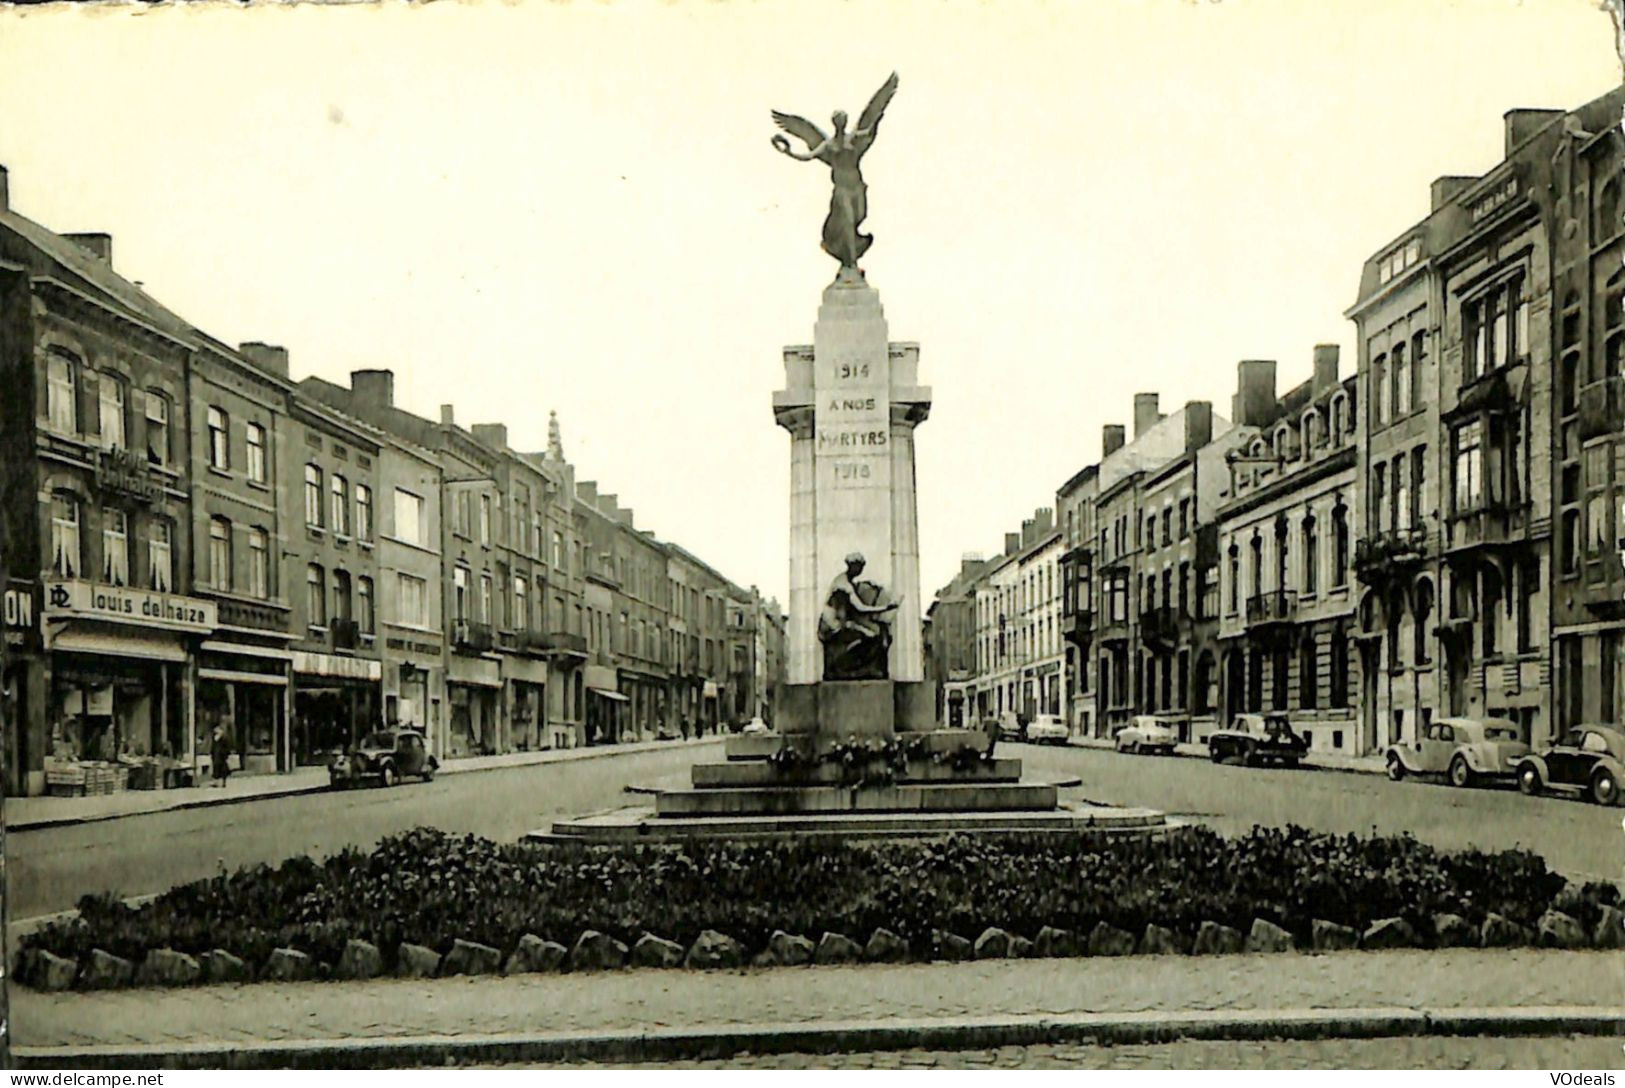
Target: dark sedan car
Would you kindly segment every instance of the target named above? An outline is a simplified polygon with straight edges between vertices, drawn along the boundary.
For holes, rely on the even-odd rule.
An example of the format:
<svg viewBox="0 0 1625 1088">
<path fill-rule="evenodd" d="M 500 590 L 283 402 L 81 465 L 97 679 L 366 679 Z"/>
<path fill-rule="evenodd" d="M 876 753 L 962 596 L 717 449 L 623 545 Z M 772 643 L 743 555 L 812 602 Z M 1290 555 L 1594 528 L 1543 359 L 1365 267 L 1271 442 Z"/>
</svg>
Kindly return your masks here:
<svg viewBox="0 0 1625 1088">
<path fill-rule="evenodd" d="M 431 780 L 439 762 L 429 753 L 422 733 L 412 729 L 384 729 L 368 734 L 347 753 L 336 755 L 329 766 L 331 784 L 336 787 L 367 779 L 374 779 L 386 787 L 396 785 L 404 776 L 421 776 L 425 782 Z"/>
<path fill-rule="evenodd" d="M 1521 792 L 1532 795 L 1548 790 L 1581 793 L 1599 805 L 1612 806 L 1619 802 L 1620 786 L 1625 780 L 1625 734 L 1614 725 L 1584 725 L 1568 731 L 1553 744 L 1526 756 L 1516 764 L 1515 772 Z"/>
</svg>

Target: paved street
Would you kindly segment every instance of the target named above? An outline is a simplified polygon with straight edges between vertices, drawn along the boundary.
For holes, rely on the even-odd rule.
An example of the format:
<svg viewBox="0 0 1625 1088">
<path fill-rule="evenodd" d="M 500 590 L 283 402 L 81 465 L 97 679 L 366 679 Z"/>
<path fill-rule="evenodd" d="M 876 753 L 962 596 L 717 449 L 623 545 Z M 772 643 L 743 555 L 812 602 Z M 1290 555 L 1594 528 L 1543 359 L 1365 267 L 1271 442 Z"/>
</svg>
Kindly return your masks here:
<svg viewBox="0 0 1625 1088">
<path fill-rule="evenodd" d="M 720 747 L 704 745 L 518 768 L 439 776 L 432 783 L 409 782 L 392 790 L 369 788 L 277 798 L 219 807 L 150 814 L 76 826 L 11 833 L 6 839 L 13 920 L 72 908 L 82 894 L 110 889 L 131 896 L 161 891 L 176 883 L 211 875 L 223 864 L 229 869 L 261 862 L 274 862 L 299 853 L 329 854 L 349 844 L 371 845 L 388 833 L 425 825 L 509 841 L 558 817 L 631 803 L 623 788 L 627 783 L 679 773 L 698 758 L 719 758 Z"/>
<path fill-rule="evenodd" d="M 1128 961 L 1100 958 L 986 961 L 957 964 L 865 965 L 732 971 L 641 970 L 412 980 L 382 979 L 361 983 L 265 983 L 192 989 L 49 994 L 21 988 L 12 992 L 13 1038 L 20 1045 L 151 1044 L 393 1038 L 436 1035 L 469 1036 L 550 1033 L 616 1034 L 662 1028 L 747 1030 L 757 1026 L 926 1023 L 961 1017 L 1008 1018 L 1185 1012 L 1194 1014 L 1278 1010 L 1462 1009 L 1495 1006 L 1598 1009 L 1618 1006 L 1625 991 L 1625 953 L 1593 951 L 1451 949 L 1440 951 L 1347 952 L 1327 955 L 1147 956 Z"/>
<path fill-rule="evenodd" d="M 1000 750 L 1021 756 L 1030 775 L 1080 775 L 1084 785 L 1067 793 L 1106 803 L 1144 805 L 1210 824 L 1223 833 L 1243 832 L 1255 824 L 1276 826 L 1293 823 L 1325 832 L 1409 833 L 1440 848 L 1506 849 L 1521 845 L 1543 855 L 1551 867 L 1572 877 L 1619 880 L 1625 863 L 1625 809 L 1608 809 L 1566 798 L 1526 798 L 1512 788 L 1456 789 L 1444 784 L 1408 779 L 1395 784 L 1382 776 L 1312 769 L 1244 768 L 1189 758 L 1120 755 L 1108 750 L 1008 744 Z"/>
<path fill-rule="evenodd" d="M 1519 1069 L 1584 1070 L 1625 1068 L 1618 1040 L 1597 1037 L 1539 1038 L 1415 1038 L 1247 1041 L 1187 1041 L 1151 1046 L 1052 1045 L 957 1051 L 918 1050 L 826 1055 L 791 1054 L 747 1055 L 724 1061 L 686 1061 L 625 1065 L 591 1064 L 540 1067 L 582 1069 L 638 1068 L 661 1069 L 1038 1069 L 1139 1070 L 1186 1069 Z"/>
</svg>

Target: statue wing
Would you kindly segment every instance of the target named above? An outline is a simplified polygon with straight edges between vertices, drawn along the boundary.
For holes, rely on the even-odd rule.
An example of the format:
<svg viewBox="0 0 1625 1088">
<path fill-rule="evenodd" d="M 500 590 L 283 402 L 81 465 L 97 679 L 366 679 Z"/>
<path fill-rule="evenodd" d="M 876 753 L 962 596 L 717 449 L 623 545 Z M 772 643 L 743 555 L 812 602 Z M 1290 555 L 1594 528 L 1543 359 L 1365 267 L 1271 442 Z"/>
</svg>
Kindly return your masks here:
<svg viewBox="0 0 1625 1088">
<path fill-rule="evenodd" d="M 857 126 L 857 131 L 871 133 L 878 124 L 897 88 L 899 79 L 895 71 L 870 100 L 860 117 Z"/>
<path fill-rule="evenodd" d="M 824 132 L 811 122 L 802 117 L 773 110 L 771 116 L 780 129 L 797 137 L 807 144 L 809 150 L 816 150 L 827 138 Z"/>
</svg>

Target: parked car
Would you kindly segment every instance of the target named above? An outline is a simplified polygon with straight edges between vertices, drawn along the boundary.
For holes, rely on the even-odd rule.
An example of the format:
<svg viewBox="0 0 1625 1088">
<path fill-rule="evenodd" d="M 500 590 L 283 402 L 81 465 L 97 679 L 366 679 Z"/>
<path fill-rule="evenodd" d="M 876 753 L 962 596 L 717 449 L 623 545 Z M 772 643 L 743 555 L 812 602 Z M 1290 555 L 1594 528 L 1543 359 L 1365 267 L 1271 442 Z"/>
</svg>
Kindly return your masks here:
<svg viewBox="0 0 1625 1088">
<path fill-rule="evenodd" d="M 1027 739 L 1033 743 L 1047 743 L 1065 745 L 1070 739 L 1070 732 L 1064 720 L 1059 715 L 1040 714 L 1027 726 Z"/>
<path fill-rule="evenodd" d="M 1516 765 L 1515 772 L 1520 790 L 1529 795 L 1536 795 L 1547 789 L 1588 795 L 1596 804 L 1611 806 L 1619 803 L 1621 783 L 1625 783 L 1625 733 L 1616 725 L 1583 725 L 1564 734 L 1555 744 L 1524 756 Z"/>
<path fill-rule="evenodd" d="M 383 786 L 395 786 L 404 776 L 419 776 L 426 782 L 431 780 L 438 767 L 438 760 L 428 752 L 423 734 L 415 729 L 396 728 L 379 730 L 366 735 L 348 752 L 335 755 L 329 766 L 330 784 L 336 787 L 347 785 L 364 779 L 375 779 Z"/>
<path fill-rule="evenodd" d="M 740 731 L 742 735 L 763 735 L 769 733 L 770 729 L 762 719 L 758 717 L 752 719 L 747 723 L 743 727 Z"/>
<path fill-rule="evenodd" d="M 1216 763 L 1235 760 L 1248 767 L 1276 761 L 1286 766 L 1296 766 L 1309 749 L 1309 743 L 1293 730 L 1287 715 L 1279 713 L 1244 713 L 1236 716 L 1228 729 L 1214 731 L 1208 735 L 1210 758 Z"/>
<path fill-rule="evenodd" d="M 1466 787 L 1481 779 L 1511 778 L 1517 762 L 1531 750 L 1522 741 L 1516 723 L 1496 718 L 1445 718 L 1429 723 L 1414 743 L 1390 745 L 1385 754 L 1388 776 L 1396 781 L 1407 775 L 1444 775 L 1456 787 Z"/>
<path fill-rule="evenodd" d="M 1022 722 L 1018 714 L 1012 711 L 1006 711 L 998 717 L 998 739 L 1023 741 L 1027 739 L 1027 724 Z"/>
<path fill-rule="evenodd" d="M 1142 752 L 1172 754 L 1178 742 L 1178 733 L 1172 723 L 1153 715 L 1139 715 L 1132 718 L 1129 723 L 1118 731 L 1115 738 L 1116 751 L 1126 753 L 1138 753 Z"/>
</svg>

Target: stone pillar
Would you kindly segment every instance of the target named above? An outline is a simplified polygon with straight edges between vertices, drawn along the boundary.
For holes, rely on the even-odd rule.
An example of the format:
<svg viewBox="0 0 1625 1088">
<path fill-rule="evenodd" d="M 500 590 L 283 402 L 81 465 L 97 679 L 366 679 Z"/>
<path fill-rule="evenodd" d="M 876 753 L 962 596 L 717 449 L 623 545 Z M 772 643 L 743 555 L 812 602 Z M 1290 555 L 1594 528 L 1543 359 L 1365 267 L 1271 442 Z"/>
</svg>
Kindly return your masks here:
<svg viewBox="0 0 1625 1088">
<path fill-rule="evenodd" d="M 789 684 L 812 684 L 820 679 L 820 647 L 816 636 L 818 584 L 814 538 L 816 514 L 812 408 L 806 407 L 782 413 L 778 422 L 791 432 L 789 587 L 789 618 L 786 634 L 786 679 Z"/>
<path fill-rule="evenodd" d="M 895 583 L 894 594 L 901 598 L 893 627 L 893 641 L 890 654 L 890 675 L 895 682 L 916 682 L 924 679 L 923 645 L 921 615 L 917 505 L 915 485 L 914 430 L 924 413 L 914 404 L 894 403 L 891 407 L 893 561 Z"/>
</svg>

